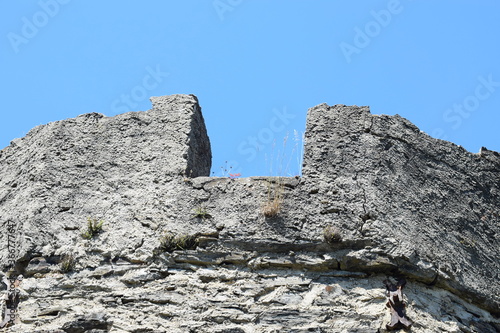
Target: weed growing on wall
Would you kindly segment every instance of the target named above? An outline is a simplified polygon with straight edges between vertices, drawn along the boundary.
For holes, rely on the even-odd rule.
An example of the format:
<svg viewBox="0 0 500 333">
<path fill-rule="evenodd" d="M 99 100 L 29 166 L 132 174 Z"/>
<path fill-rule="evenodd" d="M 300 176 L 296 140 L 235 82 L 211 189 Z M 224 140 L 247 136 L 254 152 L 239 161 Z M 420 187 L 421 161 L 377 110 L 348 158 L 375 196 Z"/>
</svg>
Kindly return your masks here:
<svg viewBox="0 0 500 333">
<path fill-rule="evenodd" d="M 281 177 L 277 177 L 273 179 L 268 179 L 267 184 L 267 197 L 265 201 L 262 205 L 261 209 L 264 216 L 270 218 L 278 216 L 282 208 L 284 195 L 284 183 Z"/>
<path fill-rule="evenodd" d="M 274 143 L 270 158 L 265 158 L 269 165 L 270 172 L 270 176 L 267 181 L 267 187 L 266 200 L 262 203 L 261 210 L 264 216 L 269 218 L 278 216 L 282 210 L 283 206 L 285 191 L 285 177 L 292 176 L 290 173 L 290 164 L 294 155 L 298 148 L 301 141 L 300 137 L 297 131 L 294 131 L 294 145 L 291 150 L 287 149 L 288 135 L 283 139 L 283 143 L 280 149 L 276 150 L 276 143 Z M 302 157 L 297 159 L 298 163 L 301 163 Z"/>
<path fill-rule="evenodd" d="M 95 237 L 100 233 L 104 230 L 103 229 L 104 220 L 100 220 L 89 218 L 87 218 L 87 228 L 81 234 L 84 239 L 91 239 Z"/>
<path fill-rule="evenodd" d="M 73 270 L 75 266 L 76 262 L 75 257 L 71 254 L 65 254 L 62 259 L 61 263 L 60 264 L 60 269 L 62 273 L 67 273 Z"/>
<path fill-rule="evenodd" d="M 161 252 L 172 252 L 176 250 L 184 250 L 195 249 L 198 245 L 198 235 L 189 235 L 185 234 L 181 235 L 176 235 L 172 233 L 168 232 L 160 238 L 160 248 Z"/>
<path fill-rule="evenodd" d="M 303 157 L 304 153 L 304 148 L 305 134 L 304 132 L 300 133 L 299 131 L 295 130 L 294 131 L 294 147 L 292 151 L 292 157 L 294 151 L 296 156 L 297 169 L 298 171 L 297 176 L 301 176 L 302 174 Z"/>
<path fill-rule="evenodd" d="M 323 238 L 325 242 L 329 244 L 333 244 L 338 243 L 342 241 L 342 237 L 339 230 L 335 227 L 330 225 L 323 230 Z"/>
<path fill-rule="evenodd" d="M 196 218 L 206 219 L 211 218 L 211 216 L 208 212 L 206 207 L 202 205 L 199 205 L 199 206 L 193 209 L 193 217 Z"/>
</svg>

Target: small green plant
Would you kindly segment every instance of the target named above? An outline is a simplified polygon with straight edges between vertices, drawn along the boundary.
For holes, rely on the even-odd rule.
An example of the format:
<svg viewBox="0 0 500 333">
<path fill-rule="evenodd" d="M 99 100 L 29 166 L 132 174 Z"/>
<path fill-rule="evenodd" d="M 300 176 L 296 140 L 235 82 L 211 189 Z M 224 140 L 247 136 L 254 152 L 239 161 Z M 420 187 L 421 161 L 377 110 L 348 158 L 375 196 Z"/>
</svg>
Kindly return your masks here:
<svg viewBox="0 0 500 333">
<path fill-rule="evenodd" d="M 336 227 L 329 225 L 323 231 L 323 237 L 325 242 L 329 244 L 339 243 L 343 240 L 342 239 L 340 232 Z"/>
<path fill-rule="evenodd" d="M 197 218 L 206 219 L 211 218 L 211 216 L 208 212 L 206 207 L 202 205 L 199 205 L 199 206 L 193 209 L 193 217 Z"/>
<path fill-rule="evenodd" d="M 61 272 L 66 273 L 67 273 L 73 270 L 76 263 L 75 257 L 71 254 L 65 254 L 63 257 L 61 262 L 60 265 Z"/>
<path fill-rule="evenodd" d="M 176 235 L 172 233 L 168 232 L 160 239 L 160 250 L 163 252 L 172 252 L 176 250 L 182 250 L 195 249 L 198 245 L 198 235 Z"/>
<path fill-rule="evenodd" d="M 103 224 L 104 224 L 104 220 L 102 220 L 98 221 L 97 219 L 87 218 L 87 229 L 82 232 L 82 237 L 86 239 L 91 239 L 95 237 L 100 233 L 102 232 Z"/>
</svg>

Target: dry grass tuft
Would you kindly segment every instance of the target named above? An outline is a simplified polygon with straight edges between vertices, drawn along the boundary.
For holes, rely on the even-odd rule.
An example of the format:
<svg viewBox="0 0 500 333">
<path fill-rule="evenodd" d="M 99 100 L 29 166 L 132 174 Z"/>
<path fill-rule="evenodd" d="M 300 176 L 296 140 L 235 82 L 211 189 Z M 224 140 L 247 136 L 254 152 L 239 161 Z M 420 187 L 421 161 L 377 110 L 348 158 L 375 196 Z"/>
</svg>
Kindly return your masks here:
<svg viewBox="0 0 500 333">
<path fill-rule="evenodd" d="M 278 180 L 274 182 L 269 179 L 268 182 L 267 197 L 266 201 L 262 205 L 261 210 L 264 216 L 270 218 L 278 216 L 282 209 L 283 203 L 284 187 L 284 183 L 282 179 L 278 176 Z"/>
<path fill-rule="evenodd" d="M 67 254 L 63 256 L 60 266 L 60 269 L 62 273 L 67 273 L 73 270 L 75 266 L 76 262 L 75 257 L 71 254 Z"/>
<path fill-rule="evenodd" d="M 195 249 L 198 245 L 198 235 L 174 235 L 173 233 L 167 232 L 160 240 L 160 250 L 163 252 L 172 252 L 176 250 L 182 250 Z"/>
<path fill-rule="evenodd" d="M 333 244 L 342 242 L 342 237 L 339 230 L 335 227 L 330 225 L 324 229 L 323 234 L 324 241 L 329 244 Z"/>
</svg>

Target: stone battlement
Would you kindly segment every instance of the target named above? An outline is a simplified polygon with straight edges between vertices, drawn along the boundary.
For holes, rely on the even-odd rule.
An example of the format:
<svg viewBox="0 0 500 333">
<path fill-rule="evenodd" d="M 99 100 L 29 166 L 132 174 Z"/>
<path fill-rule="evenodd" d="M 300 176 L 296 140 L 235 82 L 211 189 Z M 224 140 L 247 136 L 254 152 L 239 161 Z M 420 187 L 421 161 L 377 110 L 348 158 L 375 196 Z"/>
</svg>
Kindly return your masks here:
<svg viewBox="0 0 500 333">
<path fill-rule="evenodd" d="M 459 331 L 461 327 L 471 327 L 483 332 L 497 328 L 500 304 L 500 239 L 500 154 L 486 149 L 475 155 L 458 146 L 430 137 L 401 116 L 372 115 L 367 107 L 321 104 L 308 110 L 302 177 L 288 178 L 255 177 L 236 179 L 210 177 L 211 155 L 210 143 L 198 100 L 193 94 L 152 97 L 152 110 L 141 112 L 130 112 L 111 117 L 93 113 L 36 127 L 0 152 L 0 225 L 9 232 L 0 233 L 0 265 L 6 270 L 12 261 L 16 272 L 24 275 L 25 294 L 21 298 L 20 323 L 10 330 L 33 331 L 34 323 L 45 330 L 75 329 L 81 322 L 95 322 L 113 332 L 138 332 L 145 327 L 151 332 L 262 332 L 295 328 L 297 332 L 316 330 L 323 332 L 372 331 L 384 328 L 390 317 L 385 302 L 383 281 L 388 277 L 404 277 L 406 281 L 407 315 L 415 325 L 412 332 L 431 330 Z M 93 239 L 84 239 L 81 234 L 89 218 L 104 221 L 102 231 Z M 192 246 L 165 245 L 165 235 L 193 237 Z M 262 208 L 277 197 L 277 214 L 265 214 Z M 75 259 L 68 274 L 62 267 L 68 255 Z M 339 233 L 328 241 L 325 229 Z"/>
</svg>

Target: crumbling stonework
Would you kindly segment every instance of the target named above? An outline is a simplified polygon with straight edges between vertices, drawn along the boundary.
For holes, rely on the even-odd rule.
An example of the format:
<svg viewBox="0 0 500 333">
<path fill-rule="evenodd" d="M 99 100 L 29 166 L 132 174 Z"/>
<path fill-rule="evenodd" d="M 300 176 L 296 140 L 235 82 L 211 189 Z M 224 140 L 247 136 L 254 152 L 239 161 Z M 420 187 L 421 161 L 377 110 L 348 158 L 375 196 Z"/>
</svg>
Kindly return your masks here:
<svg viewBox="0 0 500 333">
<path fill-rule="evenodd" d="M 16 273 L 24 274 L 19 315 L 22 322 L 6 330 L 15 332 L 383 332 L 390 320 L 383 281 L 388 277 L 406 277 L 405 298 L 407 316 L 413 323 L 412 332 L 494 332 L 499 329 L 499 259 L 500 154 L 486 149 L 475 155 L 453 144 L 429 137 L 400 116 L 372 116 L 367 107 L 318 105 L 308 111 L 303 178 L 254 177 L 238 179 L 208 177 L 211 164 L 210 145 L 198 101 L 193 95 L 152 97 L 153 109 L 145 112 L 131 112 L 109 118 L 99 114 L 88 114 L 38 127 L 0 152 L 0 227 L 15 226 L 12 239 L 0 233 L 1 244 L 15 244 Z M 270 188 L 282 191 L 283 198 L 278 216 L 264 217 L 261 209 Z M 194 237 L 196 243 L 165 252 L 165 234 Z M 104 221 L 102 232 L 87 240 L 81 235 L 88 218 Z M 0 248 L 0 260 L 4 273 L 12 256 L 7 245 Z M 338 242 L 325 242 L 323 232 L 327 226 L 340 232 Z"/>
</svg>

